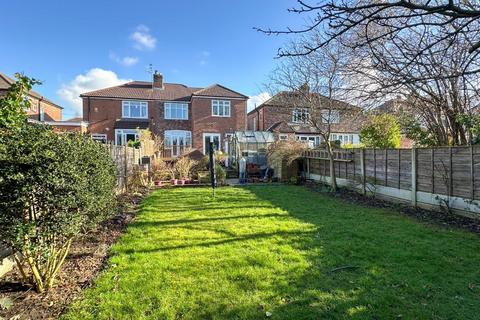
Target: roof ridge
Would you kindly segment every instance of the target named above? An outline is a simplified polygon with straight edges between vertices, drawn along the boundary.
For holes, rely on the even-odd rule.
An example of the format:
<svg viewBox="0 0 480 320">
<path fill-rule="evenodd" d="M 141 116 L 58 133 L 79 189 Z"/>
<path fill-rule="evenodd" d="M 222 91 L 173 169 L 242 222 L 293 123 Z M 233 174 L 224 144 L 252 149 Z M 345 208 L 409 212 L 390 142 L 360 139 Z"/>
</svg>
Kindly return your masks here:
<svg viewBox="0 0 480 320">
<path fill-rule="evenodd" d="M 216 87 L 220 87 L 226 90 L 239 95 L 248 99 L 249 97 L 236 91 L 229 88 L 223 85 L 216 83 L 213 84 L 207 87 L 201 89 L 194 92 L 193 95 L 199 94 L 199 93 L 208 89 Z"/>
</svg>

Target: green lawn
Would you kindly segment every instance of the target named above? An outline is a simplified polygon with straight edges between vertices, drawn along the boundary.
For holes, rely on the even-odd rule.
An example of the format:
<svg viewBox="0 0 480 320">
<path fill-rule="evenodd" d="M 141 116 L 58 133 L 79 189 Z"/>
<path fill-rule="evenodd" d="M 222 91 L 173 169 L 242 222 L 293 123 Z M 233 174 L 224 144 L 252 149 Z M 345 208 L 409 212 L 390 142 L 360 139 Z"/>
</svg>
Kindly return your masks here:
<svg viewBox="0 0 480 320">
<path fill-rule="evenodd" d="M 365 208 L 294 186 L 254 186 L 246 188 L 229 187 L 218 189 L 216 200 L 212 199 L 208 188 L 158 190 L 144 201 L 139 215 L 114 247 L 108 268 L 99 277 L 92 288 L 87 290 L 82 300 L 76 302 L 64 317 L 68 319 L 264 319 L 269 315 L 271 319 L 478 319 L 480 312 L 480 237 L 461 231 L 443 229 L 420 223 L 396 213 L 380 209 Z M 339 269 L 344 266 L 355 267 Z"/>
</svg>

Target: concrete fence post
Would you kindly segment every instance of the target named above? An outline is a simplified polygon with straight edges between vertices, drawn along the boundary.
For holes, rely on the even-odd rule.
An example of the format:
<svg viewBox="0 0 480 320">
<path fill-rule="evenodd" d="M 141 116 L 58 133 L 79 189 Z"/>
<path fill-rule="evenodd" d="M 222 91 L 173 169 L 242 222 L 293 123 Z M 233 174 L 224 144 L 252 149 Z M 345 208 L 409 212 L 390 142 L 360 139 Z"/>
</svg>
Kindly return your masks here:
<svg viewBox="0 0 480 320">
<path fill-rule="evenodd" d="M 412 148 L 411 150 L 412 154 L 411 161 L 411 201 L 413 206 L 417 206 L 417 152 L 416 148 Z"/>
</svg>

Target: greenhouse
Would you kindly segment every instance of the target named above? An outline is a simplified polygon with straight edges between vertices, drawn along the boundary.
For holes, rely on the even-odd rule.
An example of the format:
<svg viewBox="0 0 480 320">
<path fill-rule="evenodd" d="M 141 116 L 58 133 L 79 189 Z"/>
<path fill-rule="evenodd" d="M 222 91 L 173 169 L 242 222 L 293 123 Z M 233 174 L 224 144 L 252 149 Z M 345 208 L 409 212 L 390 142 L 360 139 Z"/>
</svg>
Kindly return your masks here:
<svg viewBox="0 0 480 320">
<path fill-rule="evenodd" d="M 244 157 L 248 164 L 254 164 L 260 167 L 267 166 L 267 151 L 270 144 L 274 143 L 275 140 L 273 132 L 259 131 L 236 131 L 232 138 L 229 157 L 231 165 L 236 165 L 240 158 Z"/>
</svg>

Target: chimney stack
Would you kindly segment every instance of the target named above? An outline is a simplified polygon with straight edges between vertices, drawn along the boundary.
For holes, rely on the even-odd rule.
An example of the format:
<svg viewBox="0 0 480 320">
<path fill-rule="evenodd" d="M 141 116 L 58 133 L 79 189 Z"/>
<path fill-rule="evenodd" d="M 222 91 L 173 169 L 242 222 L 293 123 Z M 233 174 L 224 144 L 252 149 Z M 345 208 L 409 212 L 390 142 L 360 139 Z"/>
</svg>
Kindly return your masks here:
<svg viewBox="0 0 480 320">
<path fill-rule="evenodd" d="M 153 88 L 156 89 L 162 89 L 164 88 L 163 83 L 163 75 L 156 70 L 155 71 L 153 75 Z"/>
</svg>

